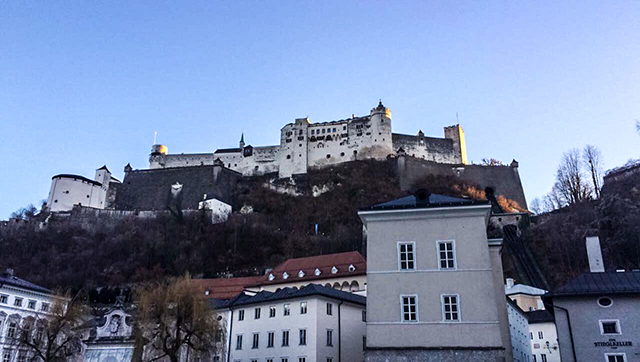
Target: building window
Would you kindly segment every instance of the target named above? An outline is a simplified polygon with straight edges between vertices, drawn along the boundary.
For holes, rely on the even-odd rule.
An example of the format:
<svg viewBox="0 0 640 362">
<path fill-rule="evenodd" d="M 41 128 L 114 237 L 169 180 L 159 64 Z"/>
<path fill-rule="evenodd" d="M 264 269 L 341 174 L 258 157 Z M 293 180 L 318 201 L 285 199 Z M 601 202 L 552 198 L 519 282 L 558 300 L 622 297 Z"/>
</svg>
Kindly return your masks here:
<svg viewBox="0 0 640 362">
<path fill-rule="evenodd" d="M 327 303 L 326 308 L 326 314 L 328 315 L 332 315 L 332 303 Z"/>
<path fill-rule="evenodd" d="M 21 298 L 17 298 L 17 296 L 14 300 L 14 306 L 18 307 L 22 307 L 22 303 L 23 299 Z"/>
<path fill-rule="evenodd" d="M 619 320 L 601 320 L 600 323 L 600 327 L 601 333 L 602 335 L 613 334 L 621 334 Z"/>
<path fill-rule="evenodd" d="M 238 313 L 238 321 L 243 321 L 244 319 L 244 312 L 246 311 L 242 310 L 239 310 Z"/>
<path fill-rule="evenodd" d="M 455 256 L 454 241 L 438 241 L 437 245 L 438 247 L 438 251 L 439 269 L 455 269 Z"/>
<path fill-rule="evenodd" d="M 29 300 L 28 304 L 28 308 L 31 309 L 35 309 L 36 307 L 36 301 L 34 300 Z"/>
<path fill-rule="evenodd" d="M 362 347 L 364 351 L 366 348 L 366 336 L 363 336 L 363 340 Z"/>
<path fill-rule="evenodd" d="M 306 329 L 300 329 L 299 332 L 299 345 L 306 345 L 307 331 Z"/>
<path fill-rule="evenodd" d="M 268 341 L 267 348 L 271 348 L 274 347 L 275 332 L 268 332 Z"/>
<path fill-rule="evenodd" d="M 0 303 L 5 304 L 9 303 L 8 302 L 8 295 L 0 295 Z"/>
<path fill-rule="evenodd" d="M 300 305 L 300 314 L 306 314 L 307 312 L 307 302 L 301 302 Z"/>
<path fill-rule="evenodd" d="M 541 354 L 541 362 L 547 362 L 547 358 L 546 354 Z"/>
<path fill-rule="evenodd" d="M 606 308 L 610 307 L 612 304 L 613 303 L 611 298 L 605 297 L 601 297 L 603 298 L 599 298 L 598 301 L 597 300 L 599 306 Z"/>
<path fill-rule="evenodd" d="M 41 311 L 44 312 L 48 312 L 49 310 L 49 305 L 50 304 L 42 302 L 44 303 L 41 304 Z"/>
<path fill-rule="evenodd" d="M 327 346 L 333 346 L 333 330 L 327 330 L 327 338 L 326 342 Z"/>
<path fill-rule="evenodd" d="M 460 321 L 459 314 L 459 295 L 442 295 L 442 301 L 443 313 L 444 321 Z"/>
<path fill-rule="evenodd" d="M 605 353 L 606 361 L 609 362 L 626 362 L 626 354 L 624 353 Z"/>
<path fill-rule="evenodd" d="M 533 334 L 533 332 L 530 332 L 530 339 L 533 340 L 534 339 Z"/>
<path fill-rule="evenodd" d="M 240 335 L 237 335 L 236 346 L 236 350 L 241 350 L 242 348 L 242 337 L 244 336 Z"/>
<path fill-rule="evenodd" d="M 276 315 L 276 308 L 275 306 L 271 306 L 269 310 L 269 316 L 270 318 L 274 318 Z"/>
<path fill-rule="evenodd" d="M 23 350 L 22 350 L 18 352 L 18 355 L 17 362 L 26 362 L 27 358 L 27 351 Z"/>
<path fill-rule="evenodd" d="M 299 357 L 298 362 L 306 362 L 306 358 L 304 357 Z"/>
<path fill-rule="evenodd" d="M 415 270 L 415 257 L 414 255 L 415 243 L 411 242 L 403 242 L 399 243 L 398 242 L 399 263 L 400 270 Z"/>
<path fill-rule="evenodd" d="M 256 349 L 259 348 L 259 333 L 253 333 L 252 349 Z"/>
<path fill-rule="evenodd" d="M 4 350 L 2 356 L 2 362 L 10 362 L 11 360 L 11 350 Z"/>
<path fill-rule="evenodd" d="M 366 310 L 363 310 L 362 313 L 362 321 L 365 322 L 366 322 Z"/>
<path fill-rule="evenodd" d="M 283 309 L 283 315 L 285 316 L 289 316 L 290 314 L 290 304 L 284 304 Z"/>
<path fill-rule="evenodd" d="M 282 346 L 284 347 L 289 346 L 289 332 L 290 331 L 287 330 L 283 331 L 282 340 Z"/>
<path fill-rule="evenodd" d="M 543 333 L 542 331 L 538 331 L 538 339 L 541 339 L 539 340 L 543 339 Z"/>
<path fill-rule="evenodd" d="M 333 358 L 329 357 L 327 357 L 326 362 L 333 362 Z"/>
<path fill-rule="evenodd" d="M 218 328 L 215 333 L 215 342 L 218 342 L 216 343 L 222 342 L 222 328 Z"/>
<path fill-rule="evenodd" d="M 7 334 L 7 338 L 14 338 L 16 335 L 17 325 L 17 321 L 13 320 L 10 320 L 8 324 Z"/>
<path fill-rule="evenodd" d="M 417 321 L 417 296 L 401 296 L 402 306 L 402 322 L 413 322 Z"/>
<path fill-rule="evenodd" d="M 260 319 L 261 309 L 261 307 L 260 309 L 259 307 L 254 309 L 254 319 Z"/>
<path fill-rule="evenodd" d="M 281 362 L 288 362 L 288 358 L 281 358 Z"/>
<path fill-rule="evenodd" d="M 533 360 L 533 362 L 537 362 L 537 358 L 535 354 L 533 356 L 532 354 Z"/>
<path fill-rule="evenodd" d="M 268 358 L 267 357 L 266 362 L 273 362 L 273 359 L 272 358 Z"/>
</svg>

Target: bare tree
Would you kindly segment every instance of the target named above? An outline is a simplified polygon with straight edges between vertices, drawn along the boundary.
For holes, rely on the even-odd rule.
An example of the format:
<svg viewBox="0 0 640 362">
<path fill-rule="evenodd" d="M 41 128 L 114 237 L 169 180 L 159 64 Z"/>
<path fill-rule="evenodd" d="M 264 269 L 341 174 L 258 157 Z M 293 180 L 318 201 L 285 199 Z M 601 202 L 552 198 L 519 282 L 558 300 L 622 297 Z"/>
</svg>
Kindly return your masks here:
<svg viewBox="0 0 640 362">
<path fill-rule="evenodd" d="M 602 186 L 602 158 L 600 150 L 596 147 L 591 145 L 586 145 L 583 151 L 583 158 L 585 166 L 589 173 L 591 177 L 592 183 L 592 187 L 595 194 L 596 198 L 600 198 L 600 190 Z"/>
<path fill-rule="evenodd" d="M 87 308 L 83 298 L 83 294 L 79 293 L 72 298 L 70 292 L 53 294 L 53 302 L 46 311 L 41 311 L 25 318 L 19 328 L 15 338 L 11 342 L 18 350 L 31 356 L 33 360 L 45 362 L 56 362 L 73 361 L 82 352 L 82 339 L 80 328 L 84 322 L 84 318 L 87 314 Z"/>
<path fill-rule="evenodd" d="M 554 184 L 550 192 L 546 194 L 543 198 L 543 208 L 544 212 L 549 212 L 558 209 L 567 205 L 567 202 L 559 191 L 557 186 L 558 185 Z"/>
<path fill-rule="evenodd" d="M 137 292 L 137 304 L 139 309 L 138 332 L 136 339 L 136 351 L 134 355 L 134 360 L 148 362 L 166 360 L 173 362 L 198 358 L 210 358 L 219 348 L 218 342 L 223 331 L 217 320 L 217 316 L 210 304 L 201 294 L 197 286 L 188 276 L 172 279 L 164 283 L 150 284 L 140 288 Z"/>
<path fill-rule="evenodd" d="M 588 199 L 591 195 L 590 187 L 586 181 L 581 168 L 580 156 L 580 152 L 578 149 L 574 148 L 563 154 L 563 158 L 557 170 L 556 181 L 555 185 L 558 191 L 566 201 L 567 204 L 571 204 Z"/>
<path fill-rule="evenodd" d="M 530 211 L 537 215 L 542 213 L 543 211 L 543 206 L 541 201 L 540 198 L 534 198 L 530 205 Z"/>
</svg>

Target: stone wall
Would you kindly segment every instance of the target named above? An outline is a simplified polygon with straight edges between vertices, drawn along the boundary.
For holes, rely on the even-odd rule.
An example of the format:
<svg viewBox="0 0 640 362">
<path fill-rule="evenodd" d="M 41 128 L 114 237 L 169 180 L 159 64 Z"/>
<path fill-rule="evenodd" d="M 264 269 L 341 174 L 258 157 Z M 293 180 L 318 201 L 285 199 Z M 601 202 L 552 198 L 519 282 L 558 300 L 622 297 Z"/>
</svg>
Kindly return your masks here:
<svg viewBox="0 0 640 362">
<path fill-rule="evenodd" d="M 518 163 L 514 161 L 510 166 L 495 166 L 452 164 L 444 164 L 420 159 L 408 156 L 399 156 L 397 159 L 398 175 L 400 179 L 400 185 L 403 190 L 411 190 L 418 186 L 419 181 L 431 175 L 453 176 L 457 178 L 461 181 L 480 188 L 481 191 L 488 187 L 492 188 L 496 195 L 501 195 L 518 203 L 521 208 L 527 209 L 527 204 L 524 192 L 518 172 Z"/>
<path fill-rule="evenodd" d="M 373 349 L 367 348 L 365 351 L 365 362 L 401 362 L 464 362 L 502 362 L 506 361 L 504 353 L 504 349 L 459 349 L 449 348 L 427 349 Z"/>
</svg>

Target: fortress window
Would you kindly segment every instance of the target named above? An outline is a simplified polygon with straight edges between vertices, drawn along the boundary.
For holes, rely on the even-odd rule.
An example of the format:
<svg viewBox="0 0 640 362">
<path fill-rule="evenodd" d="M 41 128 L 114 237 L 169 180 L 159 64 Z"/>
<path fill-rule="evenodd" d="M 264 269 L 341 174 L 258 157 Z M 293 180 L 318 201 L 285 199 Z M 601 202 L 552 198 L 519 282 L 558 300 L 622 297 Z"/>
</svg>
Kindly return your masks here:
<svg viewBox="0 0 640 362">
<path fill-rule="evenodd" d="M 255 166 L 255 170 L 258 171 L 259 170 L 259 166 Z"/>
<path fill-rule="evenodd" d="M 287 155 L 287 159 L 291 159 L 291 155 Z"/>
<path fill-rule="evenodd" d="M 326 157 L 328 159 L 332 156 L 329 154 L 327 154 Z"/>
<path fill-rule="evenodd" d="M 345 153 L 343 152 L 341 152 L 340 156 L 343 157 L 345 156 Z"/>
<path fill-rule="evenodd" d="M 336 128 L 333 128 L 332 132 L 336 132 Z"/>
<path fill-rule="evenodd" d="M 315 134 L 315 130 L 311 130 L 311 134 L 314 135 Z"/>
<path fill-rule="evenodd" d="M 90 198 L 90 195 L 86 195 L 87 198 Z"/>
<path fill-rule="evenodd" d="M 323 134 L 326 133 L 326 129 L 322 129 L 322 132 Z"/>
<path fill-rule="evenodd" d="M 353 153 L 355 155 L 357 155 L 357 150 L 354 150 Z"/>
<path fill-rule="evenodd" d="M 54 200 L 54 203 L 57 203 L 58 201 L 59 200 Z"/>
<path fill-rule="evenodd" d="M 346 130 L 346 126 L 347 125 L 343 126 L 343 130 Z"/>
</svg>

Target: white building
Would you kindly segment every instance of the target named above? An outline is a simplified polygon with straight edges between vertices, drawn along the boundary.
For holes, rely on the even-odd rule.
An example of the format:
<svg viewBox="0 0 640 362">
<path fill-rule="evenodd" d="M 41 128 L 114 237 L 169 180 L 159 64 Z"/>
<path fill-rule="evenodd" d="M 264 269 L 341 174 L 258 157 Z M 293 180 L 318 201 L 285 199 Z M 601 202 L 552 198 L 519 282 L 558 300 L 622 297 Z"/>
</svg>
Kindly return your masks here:
<svg viewBox="0 0 640 362">
<path fill-rule="evenodd" d="M 53 302 L 50 290 L 39 286 L 14 276 L 13 270 L 8 269 L 0 274 L 0 350 L 2 362 L 10 362 L 15 361 L 22 362 L 26 362 L 29 357 L 29 351 L 17 349 L 12 343 L 13 339 L 17 337 L 22 326 L 45 316 L 50 312 Z"/>
<path fill-rule="evenodd" d="M 253 295 L 243 293 L 226 304 L 228 311 L 228 350 L 226 359 L 215 357 L 214 361 L 222 360 L 238 362 L 364 362 L 363 352 L 366 333 L 366 297 L 313 284 L 300 288 L 285 288 L 277 292 L 263 291 Z"/>
<path fill-rule="evenodd" d="M 555 319 L 553 315 L 548 310 L 537 310 L 525 313 L 529 321 L 529 336 L 532 354 L 532 362 L 560 362 L 561 358 L 558 341 Z"/>
<path fill-rule="evenodd" d="M 512 354 L 500 252 L 502 245 L 502 239 L 488 239 L 487 226 L 491 207 L 488 202 L 431 194 L 425 190 L 419 190 L 416 194 L 361 210 L 359 214 L 367 230 L 367 348 L 365 352 L 367 362 L 401 361 L 512 361 Z"/>
<path fill-rule="evenodd" d="M 507 277 L 505 287 L 505 294 L 521 308 L 525 312 L 545 309 L 542 298 L 547 292 L 546 290 L 523 284 L 515 284 L 515 280 Z"/>
<path fill-rule="evenodd" d="M 66 174 L 60 174 L 52 177 L 52 182 L 47 201 L 47 209 L 51 212 L 60 212 L 71 211 L 74 205 L 86 206 L 99 209 L 103 209 L 108 206 L 109 190 L 113 191 L 112 184 L 120 184 L 120 181 L 112 177 L 111 173 L 106 166 L 102 166 L 101 168 L 97 169 L 94 180 L 78 175 Z"/>
<path fill-rule="evenodd" d="M 391 110 L 380 103 L 367 116 L 353 117 L 337 121 L 313 123 L 307 118 L 296 119 L 294 123 L 287 124 L 282 128 L 280 145 L 257 147 L 245 145 L 243 134 L 238 148 L 219 149 L 213 153 L 185 154 L 169 154 L 165 145 L 153 145 L 149 161 L 151 169 L 211 165 L 216 160 L 222 161 L 226 167 L 247 176 L 278 172 L 280 177 L 288 177 L 295 174 L 305 174 L 309 168 L 326 166 L 359 159 L 383 159 L 400 151 L 411 156 L 441 163 L 454 164 L 466 164 L 467 160 L 464 133 L 460 124 L 444 128 L 444 138 L 427 137 L 420 131 L 415 135 L 393 134 L 391 127 Z"/>
<path fill-rule="evenodd" d="M 517 306 L 511 299 L 507 299 L 507 308 L 509 320 L 509 325 L 511 337 L 511 342 L 514 362 L 530 362 L 532 357 L 531 354 L 531 346 L 529 336 L 529 324 L 528 319 L 524 311 Z"/>
</svg>

